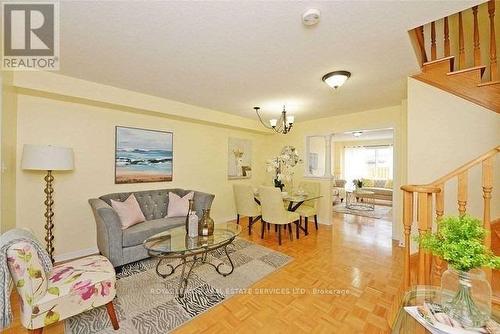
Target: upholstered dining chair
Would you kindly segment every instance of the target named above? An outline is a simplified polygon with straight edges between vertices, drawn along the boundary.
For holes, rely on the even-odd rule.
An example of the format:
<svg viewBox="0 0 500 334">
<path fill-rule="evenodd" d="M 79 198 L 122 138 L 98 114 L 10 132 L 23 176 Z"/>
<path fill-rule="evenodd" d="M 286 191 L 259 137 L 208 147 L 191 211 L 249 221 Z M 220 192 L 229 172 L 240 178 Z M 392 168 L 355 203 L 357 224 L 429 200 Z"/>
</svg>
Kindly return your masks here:
<svg viewBox="0 0 500 334">
<path fill-rule="evenodd" d="M 318 230 L 317 211 L 317 206 L 318 200 L 317 199 L 313 200 L 307 201 L 297 208 L 296 212 L 300 215 L 300 219 L 299 224 L 301 224 L 303 217 L 304 221 L 306 234 L 308 233 L 308 217 L 314 217 L 314 219 L 316 230 Z M 320 196 L 320 183 L 318 182 L 306 181 L 302 181 L 298 186 L 310 196 Z"/>
<path fill-rule="evenodd" d="M 241 216 L 247 216 L 249 221 L 248 230 L 249 228 L 249 234 L 251 234 L 253 224 L 259 220 L 261 216 L 261 207 L 257 203 L 254 198 L 254 193 L 253 189 L 251 185 L 243 184 L 233 184 L 233 189 L 235 201 L 236 210 L 237 214 L 237 224 L 239 224 Z"/>
<path fill-rule="evenodd" d="M 266 223 L 273 224 L 277 227 L 279 245 L 281 245 L 281 226 L 288 226 L 288 229 L 290 240 L 293 240 L 292 223 L 296 224 L 297 239 L 299 235 L 299 223 L 300 215 L 295 212 L 291 212 L 286 210 L 283 204 L 283 199 L 279 188 L 261 186 L 259 189 L 259 193 L 262 211 L 262 225 L 261 238 L 264 238 L 265 227 Z"/>
<path fill-rule="evenodd" d="M 120 329 L 112 301 L 116 295 L 115 284 L 116 279 L 114 268 L 108 259 L 99 255 L 87 257 L 55 266 L 49 276 L 45 273 L 37 252 L 29 242 L 19 241 L 10 246 L 7 250 L 7 260 L 10 273 L 21 300 L 21 324 L 33 333 L 41 334 L 44 327 L 91 309 L 105 305 L 114 330 Z"/>
</svg>

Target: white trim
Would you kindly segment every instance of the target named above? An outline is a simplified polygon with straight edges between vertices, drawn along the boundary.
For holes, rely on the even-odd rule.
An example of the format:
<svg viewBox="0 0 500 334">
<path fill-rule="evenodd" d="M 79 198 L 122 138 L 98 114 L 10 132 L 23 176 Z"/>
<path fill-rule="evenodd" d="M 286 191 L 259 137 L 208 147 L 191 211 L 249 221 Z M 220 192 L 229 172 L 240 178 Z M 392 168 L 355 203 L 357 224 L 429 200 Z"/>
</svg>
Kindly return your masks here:
<svg viewBox="0 0 500 334">
<path fill-rule="evenodd" d="M 59 262 L 66 261 L 74 259 L 91 255 L 99 254 L 99 251 L 96 246 L 91 248 L 89 248 L 75 251 L 61 254 L 54 256 L 55 263 Z"/>
</svg>

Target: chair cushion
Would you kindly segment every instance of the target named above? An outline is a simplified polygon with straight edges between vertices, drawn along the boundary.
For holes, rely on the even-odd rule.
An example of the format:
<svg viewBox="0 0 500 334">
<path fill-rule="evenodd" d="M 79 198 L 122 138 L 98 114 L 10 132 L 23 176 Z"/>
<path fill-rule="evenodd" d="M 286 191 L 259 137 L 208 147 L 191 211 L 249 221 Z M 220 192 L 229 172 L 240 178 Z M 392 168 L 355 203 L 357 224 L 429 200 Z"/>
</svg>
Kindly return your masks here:
<svg viewBox="0 0 500 334">
<path fill-rule="evenodd" d="M 108 259 L 99 255 L 95 255 L 80 259 L 55 266 L 49 278 L 47 291 L 44 296 L 30 307 L 23 306 L 22 323 L 29 329 L 34 329 L 43 327 L 70 317 L 90 309 L 101 306 L 113 300 L 116 294 L 115 281 L 115 271 Z"/>
<path fill-rule="evenodd" d="M 170 228 L 181 226 L 185 223 L 185 217 L 177 217 L 173 218 L 164 218 L 153 220 L 147 221 L 143 223 L 135 225 L 123 231 L 123 238 L 122 236 L 123 247 L 129 247 L 139 245 L 143 243 L 146 239 L 153 235 L 164 231 Z"/>
<path fill-rule="evenodd" d="M 304 217 L 308 217 L 313 216 L 317 214 L 317 212 L 316 208 L 306 205 L 301 205 L 296 211 L 300 216 Z"/>
</svg>

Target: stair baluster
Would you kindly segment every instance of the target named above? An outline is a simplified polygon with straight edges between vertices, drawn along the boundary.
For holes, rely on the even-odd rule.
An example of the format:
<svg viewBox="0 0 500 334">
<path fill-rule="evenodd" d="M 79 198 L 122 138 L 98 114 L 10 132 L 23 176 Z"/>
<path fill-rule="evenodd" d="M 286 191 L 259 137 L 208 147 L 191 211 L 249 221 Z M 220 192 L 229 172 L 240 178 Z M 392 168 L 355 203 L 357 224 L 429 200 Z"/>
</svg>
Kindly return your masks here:
<svg viewBox="0 0 500 334">
<path fill-rule="evenodd" d="M 468 190 L 468 172 L 466 171 L 458 175 L 458 207 L 459 215 L 461 216 L 465 215 L 466 211 L 467 198 Z"/>
<path fill-rule="evenodd" d="M 458 12 L 459 26 L 459 59 L 458 69 L 463 69 L 466 67 L 465 56 L 465 49 L 464 36 L 463 23 L 462 12 Z"/>
<path fill-rule="evenodd" d="M 494 81 L 498 80 L 497 57 L 496 54 L 496 47 L 495 24 L 494 20 L 495 10 L 495 0 L 490 0 L 488 3 L 488 9 L 490 24 L 490 81 Z"/>
<path fill-rule="evenodd" d="M 436 218 L 437 224 L 441 220 L 444 214 L 444 184 L 438 185 L 440 192 L 436 193 Z M 434 256 L 434 272 L 432 285 L 440 285 L 440 282 L 443 269 L 443 260 L 438 256 Z M 436 226 L 439 228 L 439 225 Z"/>
<path fill-rule="evenodd" d="M 435 21 L 431 22 L 431 60 L 436 60 L 437 58 L 437 53 L 436 40 L 436 36 Z"/>
<path fill-rule="evenodd" d="M 474 39 L 473 43 L 474 47 L 474 66 L 478 66 L 481 65 L 480 41 L 479 37 L 479 33 L 478 14 L 478 6 L 473 6 L 475 7 L 472 7 L 474 23 Z"/>
<path fill-rule="evenodd" d="M 446 57 L 450 56 L 450 45 L 449 32 L 449 28 L 448 17 L 445 17 L 444 20 L 444 57 Z"/>
</svg>

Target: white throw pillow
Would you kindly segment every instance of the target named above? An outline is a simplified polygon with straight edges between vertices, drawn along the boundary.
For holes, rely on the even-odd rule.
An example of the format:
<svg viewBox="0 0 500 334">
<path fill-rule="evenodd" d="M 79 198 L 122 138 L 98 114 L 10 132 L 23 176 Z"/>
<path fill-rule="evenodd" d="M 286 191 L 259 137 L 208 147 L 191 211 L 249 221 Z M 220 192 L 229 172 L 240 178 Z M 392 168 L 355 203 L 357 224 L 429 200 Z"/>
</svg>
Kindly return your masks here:
<svg viewBox="0 0 500 334">
<path fill-rule="evenodd" d="M 144 215 L 140 208 L 140 207 L 134 195 L 135 194 L 131 194 L 124 202 L 122 202 L 111 200 L 112 207 L 117 213 L 120 219 L 122 226 L 122 230 L 124 230 L 135 224 L 143 222 L 146 220 Z"/>
<path fill-rule="evenodd" d="M 176 194 L 172 192 L 169 192 L 169 198 L 168 207 L 167 218 L 172 217 L 184 217 L 188 215 L 189 207 L 189 200 L 194 198 L 194 192 L 190 192 L 183 197 L 181 197 Z"/>
</svg>

